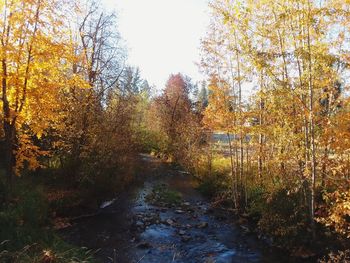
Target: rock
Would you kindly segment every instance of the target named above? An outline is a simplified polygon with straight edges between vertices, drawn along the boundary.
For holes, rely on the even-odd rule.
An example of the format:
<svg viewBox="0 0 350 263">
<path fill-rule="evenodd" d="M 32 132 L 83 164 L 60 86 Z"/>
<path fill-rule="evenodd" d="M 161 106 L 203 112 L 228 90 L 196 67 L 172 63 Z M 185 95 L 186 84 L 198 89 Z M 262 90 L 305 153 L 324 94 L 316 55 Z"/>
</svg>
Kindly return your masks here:
<svg viewBox="0 0 350 263">
<path fill-rule="evenodd" d="M 187 208 L 187 212 L 192 213 L 195 211 L 193 208 Z"/>
<path fill-rule="evenodd" d="M 191 204 L 189 202 L 185 202 L 184 201 L 183 206 L 189 207 Z"/>
<path fill-rule="evenodd" d="M 183 235 L 181 238 L 182 241 L 185 242 L 189 242 L 187 241 L 191 240 L 191 236 L 187 235 Z"/>
<path fill-rule="evenodd" d="M 174 211 L 176 212 L 175 213 L 179 214 L 183 214 L 186 212 L 180 209 L 178 209 Z"/>
<path fill-rule="evenodd" d="M 138 227 L 144 227 L 144 223 L 141 221 L 137 221 L 135 225 Z"/>
<path fill-rule="evenodd" d="M 249 234 L 251 232 L 249 228 L 243 225 L 240 225 L 240 227 L 243 231 L 244 234 Z"/>
<path fill-rule="evenodd" d="M 166 222 L 168 225 L 172 226 L 176 223 L 171 219 L 167 219 Z"/>
<path fill-rule="evenodd" d="M 117 199 L 111 199 L 113 200 L 103 202 L 100 206 L 101 209 L 103 209 L 113 204 L 116 200 Z"/>
<path fill-rule="evenodd" d="M 180 235 L 182 236 L 186 234 L 186 231 L 182 230 L 180 230 L 179 232 L 179 236 Z"/>
<path fill-rule="evenodd" d="M 209 225 L 208 224 L 207 222 L 202 222 L 196 226 L 198 227 L 196 228 L 201 228 L 199 229 L 205 228 Z"/>
<path fill-rule="evenodd" d="M 192 228 L 192 225 L 188 224 L 185 226 L 187 229 Z"/>
<path fill-rule="evenodd" d="M 141 249 L 148 249 L 152 247 L 148 242 L 142 242 L 138 244 L 137 247 Z"/>
</svg>

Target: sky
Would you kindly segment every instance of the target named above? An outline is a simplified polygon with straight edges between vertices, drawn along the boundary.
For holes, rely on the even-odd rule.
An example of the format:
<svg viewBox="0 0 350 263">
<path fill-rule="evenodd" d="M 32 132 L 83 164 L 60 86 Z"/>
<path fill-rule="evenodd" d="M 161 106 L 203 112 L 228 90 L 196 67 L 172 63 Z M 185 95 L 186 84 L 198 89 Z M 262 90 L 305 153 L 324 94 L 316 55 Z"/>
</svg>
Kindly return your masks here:
<svg viewBox="0 0 350 263">
<path fill-rule="evenodd" d="M 139 67 L 143 78 L 147 79 L 150 84 L 156 86 L 158 90 L 163 88 L 170 74 L 179 72 L 190 76 L 195 82 L 203 79 L 196 64 L 200 59 L 199 53 L 200 39 L 205 36 L 206 29 L 209 23 L 209 16 L 207 0 L 102 0 L 109 10 L 114 10 L 117 14 L 119 27 L 118 29 L 126 43 L 128 50 L 128 64 Z"/>
</svg>

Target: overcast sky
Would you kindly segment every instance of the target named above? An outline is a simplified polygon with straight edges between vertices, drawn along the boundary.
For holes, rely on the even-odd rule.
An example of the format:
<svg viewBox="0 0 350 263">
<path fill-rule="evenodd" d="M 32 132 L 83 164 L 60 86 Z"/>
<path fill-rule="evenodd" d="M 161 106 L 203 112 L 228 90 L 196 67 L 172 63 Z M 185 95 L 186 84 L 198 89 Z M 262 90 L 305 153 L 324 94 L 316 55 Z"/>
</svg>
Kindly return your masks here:
<svg viewBox="0 0 350 263">
<path fill-rule="evenodd" d="M 148 80 L 150 84 L 155 84 L 158 89 L 162 89 L 170 73 L 180 72 L 188 75 L 195 80 L 201 80 L 201 76 L 198 71 L 198 68 L 195 62 L 199 62 L 199 53 L 200 39 L 204 36 L 209 19 L 207 0 L 103 0 L 107 7 L 116 11 L 118 16 L 119 28 L 120 33 L 127 43 L 129 57 L 128 62 L 134 66 L 139 66 L 143 77 Z"/>
</svg>

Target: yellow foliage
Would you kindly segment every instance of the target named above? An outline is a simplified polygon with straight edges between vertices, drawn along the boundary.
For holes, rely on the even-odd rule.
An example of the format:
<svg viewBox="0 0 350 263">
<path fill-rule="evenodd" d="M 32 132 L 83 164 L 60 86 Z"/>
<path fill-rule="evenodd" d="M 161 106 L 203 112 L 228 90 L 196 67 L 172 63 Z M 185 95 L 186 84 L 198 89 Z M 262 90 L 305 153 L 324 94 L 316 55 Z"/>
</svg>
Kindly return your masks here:
<svg viewBox="0 0 350 263">
<path fill-rule="evenodd" d="M 60 0 L 47 0 L 33 1 L 18 0 L 14 1 L 0 1 L 0 9 L 4 16 L 0 21 L 1 35 L 0 58 L 2 62 L 0 69 L 0 74 L 2 78 L 2 99 L 0 103 L 4 120 L 5 139 L 9 140 L 16 157 L 17 165 L 15 169 L 18 174 L 26 161 L 30 170 L 41 166 L 36 157 L 44 154 L 33 143 L 31 139 L 35 137 L 39 139 L 46 134 L 47 129 L 53 126 L 63 118 L 58 114 L 61 108 L 59 96 L 68 86 L 78 85 L 82 88 L 87 86 L 84 79 L 76 74 L 70 73 L 78 58 L 74 50 L 75 44 L 70 42 L 64 9 L 68 7 L 66 3 Z"/>
<path fill-rule="evenodd" d="M 337 232 L 349 238 L 350 238 L 350 191 L 334 191 L 336 192 L 325 194 L 324 197 L 328 204 L 326 215 L 321 216 L 317 218 L 317 221 L 333 228 Z"/>
</svg>

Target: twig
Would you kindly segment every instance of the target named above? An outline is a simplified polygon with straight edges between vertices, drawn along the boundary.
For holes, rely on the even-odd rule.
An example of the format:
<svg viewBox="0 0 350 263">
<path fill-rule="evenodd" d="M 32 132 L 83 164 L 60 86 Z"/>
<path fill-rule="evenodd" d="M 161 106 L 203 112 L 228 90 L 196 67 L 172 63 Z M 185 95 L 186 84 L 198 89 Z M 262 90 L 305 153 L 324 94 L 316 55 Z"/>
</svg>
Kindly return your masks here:
<svg viewBox="0 0 350 263">
<path fill-rule="evenodd" d="M 136 262 L 138 263 L 142 261 L 142 259 L 147 255 L 145 254 Z"/>
</svg>

